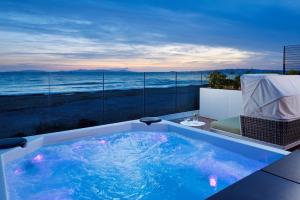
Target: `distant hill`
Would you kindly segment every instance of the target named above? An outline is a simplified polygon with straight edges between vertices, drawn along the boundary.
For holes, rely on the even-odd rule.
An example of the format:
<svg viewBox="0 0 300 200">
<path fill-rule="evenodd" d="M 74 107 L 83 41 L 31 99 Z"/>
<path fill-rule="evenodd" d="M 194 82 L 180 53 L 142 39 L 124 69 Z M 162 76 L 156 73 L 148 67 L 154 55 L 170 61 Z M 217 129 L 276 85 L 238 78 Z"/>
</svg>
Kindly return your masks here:
<svg viewBox="0 0 300 200">
<path fill-rule="evenodd" d="M 252 73 L 256 74 L 263 73 L 282 73 L 282 70 L 275 70 L 259 69 L 222 69 L 218 70 L 206 70 L 202 72 L 206 72 L 208 73 L 213 71 L 217 71 L 225 74 L 241 74 Z"/>
<path fill-rule="evenodd" d="M 89 73 L 106 72 L 131 72 L 126 68 L 116 68 L 114 69 L 98 69 L 92 70 L 84 69 L 74 70 L 70 70 L 52 71 L 34 70 L 30 70 L 12 71 L 0 72 L 0 74 L 3 73 L 40 73 L 59 73 Z"/>
<path fill-rule="evenodd" d="M 50 73 L 92 73 L 111 72 L 116 72 L 123 73 L 121 72 L 127 73 L 132 72 L 134 71 L 131 71 L 126 68 L 112 68 L 110 69 L 98 69 L 92 70 L 86 69 L 72 70 L 52 71 L 34 70 L 30 70 L 14 71 L 0 72 L 0 74 L 7 73 L 35 73 L 39 74 L 52 72 Z M 199 71 L 208 73 L 214 71 L 218 71 L 227 74 L 236 74 L 255 73 L 280 73 L 283 71 L 281 70 L 274 70 L 256 69 L 221 69 L 217 70 L 199 70 Z M 191 71 L 185 71 L 188 72 L 193 72 Z M 174 72 L 176 71 L 171 71 Z M 159 73 L 161 72 L 156 72 Z"/>
</svg>

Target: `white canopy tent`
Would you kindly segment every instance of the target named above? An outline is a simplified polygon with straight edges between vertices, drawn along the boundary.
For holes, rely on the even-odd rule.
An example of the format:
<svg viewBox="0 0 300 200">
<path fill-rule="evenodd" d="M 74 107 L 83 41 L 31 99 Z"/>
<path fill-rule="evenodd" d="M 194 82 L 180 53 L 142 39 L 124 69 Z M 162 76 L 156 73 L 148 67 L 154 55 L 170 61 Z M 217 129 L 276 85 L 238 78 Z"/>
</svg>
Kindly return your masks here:
<svg viewBox="0 0 300 200">
<path fill-rule="evenodd" d="M 266 74 L 250 74 L 248 75 L 243 75 L 241 78 L 241 85 L 243 100 L 243 107 L 244 115 L 247 116 L 267 119 L 276 120 L 281 120 L 288 121 L 300 118 L 300 76 L 296 75 L 288 75 Z"/>
</svg>

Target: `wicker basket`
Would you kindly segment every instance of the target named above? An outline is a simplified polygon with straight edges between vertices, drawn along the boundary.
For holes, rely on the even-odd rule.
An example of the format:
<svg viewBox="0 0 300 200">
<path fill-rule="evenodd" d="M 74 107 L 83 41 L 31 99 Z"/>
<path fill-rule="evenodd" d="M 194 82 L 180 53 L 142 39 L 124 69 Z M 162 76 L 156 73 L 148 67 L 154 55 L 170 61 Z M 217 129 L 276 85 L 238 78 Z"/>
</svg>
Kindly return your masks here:
<svg viewBox="0 0 300 200">
<path fill-rule="evenodd" d="M 291 121 L 279 121 L 264 119 L 245 116 L 241 115 L 241 127 L 242 135 L 251 138 L 271 143 L 283 146 L 285 146 L 297 141 L 300 140 L 300 119 L 295 120 Z"/>
</svg>

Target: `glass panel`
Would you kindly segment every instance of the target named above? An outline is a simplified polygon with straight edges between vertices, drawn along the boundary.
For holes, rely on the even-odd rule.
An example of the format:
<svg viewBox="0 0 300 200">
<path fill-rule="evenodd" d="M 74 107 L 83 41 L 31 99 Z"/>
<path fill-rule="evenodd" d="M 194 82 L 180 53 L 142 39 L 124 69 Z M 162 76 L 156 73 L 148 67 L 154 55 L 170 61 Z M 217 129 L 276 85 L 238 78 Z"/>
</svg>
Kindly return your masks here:
<svg viewBox="0 0 300 200">
<path fill-rule="evenodd" d="M 32 135 L 38 133 L 40 124 L 47 123 L 49 116 L 48 103 L 49 105 L 49 80 L 48 73 L 40 72 L 10 72 L 6 73 L 0 73 L 0 126 L 1 138 L 19 136 L 23 136 Z"/>
<path fill-rule="evenodd" d="M 103 120 L 102 115 L 103 111 L 102 106 L 102 90 L 103 86 L 102 81 L 102 72 L 90 71 L 78 71 L 74 72 L 59 72 L 51 73 L 50 78 L 50 116 L 49 123 L 41 125 L 40 132 L 50 132 L 94 126 L 101 124 Z"/>
<path fill-rule="evenodd" d="M 228 69 L 230 70 L 211 71 L 208 75 L 207 78 L 210 85 L 208 86 L 217 89 L 223 89 L 236 90 L 240 89 L 240 76 L 244 73 L 249 71 L 241 70 L 237 70 L 231 69 L 233 70 Z"/>
<path fill-rule="evenodd" d="M 184 112 L 188 111 L 197 110 L 199 109 L 199 89 L 201 86 L 203 82 L 202 81 L 202 72 L 178 72 L 177 75 L 177 107 L 177 112 Z"/>
<path fill-rule="evenodd" d="M 208 77 L 210 73 L 211 72 L 204 71 L 202 72 L 201 73 L 201 87 L 207 87 L 208 85 Z"/>
<path fill-rule="evenodd" d="M 293 75 L 299 75 L 300 73 L 300 45 L 289 45 L 284 47 L 284 63 L 286 70 L 286 74 Z"/>
<path fill-rule="evenodd" d="M 138 119 L 142 117 L 144 113 L 143 101 L 144 101 L 143 91 L 144 85 L 144 73 L 128 72 L 106 72 L 104 80 L 104 93 L 105 97 L 104 106 L 104 123 L 110 123 Z"/>
<path fill-rule="evenodd" d="M 147 73 L 146 74 L 146 80 L 145 85 L 146 83 L 145 96 L 145 112 L 147 116 L 157 116 L 171 114 L 176 112 L 176 73 L 174 72 L 151 72 Z"/>
<path fill-rule="evenodd" d="M 225 74 L 227 78 L 228 79 L 233 80 L 237 77 L 235 76 L 239 76 L 241 74 L 236 70 L 228 70 L 225 72 L 222 73 Z"/>
</svg>

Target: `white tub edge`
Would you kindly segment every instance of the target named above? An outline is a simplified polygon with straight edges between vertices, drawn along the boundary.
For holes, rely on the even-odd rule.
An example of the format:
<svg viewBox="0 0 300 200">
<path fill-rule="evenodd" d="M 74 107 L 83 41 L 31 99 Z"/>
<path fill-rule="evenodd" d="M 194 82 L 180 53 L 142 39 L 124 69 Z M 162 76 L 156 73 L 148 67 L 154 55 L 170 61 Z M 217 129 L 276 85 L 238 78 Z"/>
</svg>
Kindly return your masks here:
<svg viewBox="0 0 300 200">
<path fill-rule="evenodd" d="M 26 137 L 29 140 L 25 148 L 21 148 L 19 147 L 11 149 L 5 150 L 0 150 L 0 161 L 1 159 L 0 168 L 0 200 L 8 200 L 7 187 L 5 175 L 5 164 L 11 161 L 23 156 L 28 153 L 32 152 L 42 146 L 55 143 L 77 138 L 85 137 L 95 135 L 99 136 L 104 135 L 111 134 L 115 132 L 126 131 L 134 130 L 138 129 L 146 131 L 158 130 L 168 131 L 171 127 L 175 127 L 192 131 L 201 134 L 203 134 L 225 140 L 230 141 L 252 147 L 284 155 L 288 155 L 290 152 L 256 143 L 219 134 L 207 131 L 185 126 L 173 122 L 162 120 L 164 121 L 148 126 L 142 123 L 137 120 L 132 120 L 134 121 L 129 121 L 112 124 L 98 126 L 80 129 L 70 130 L 61 132 L 57 132 L 34 136 Z M 98 130 L 104 130 L 108 132 L 103 133 L 99 133 Z"/>
</svg>

